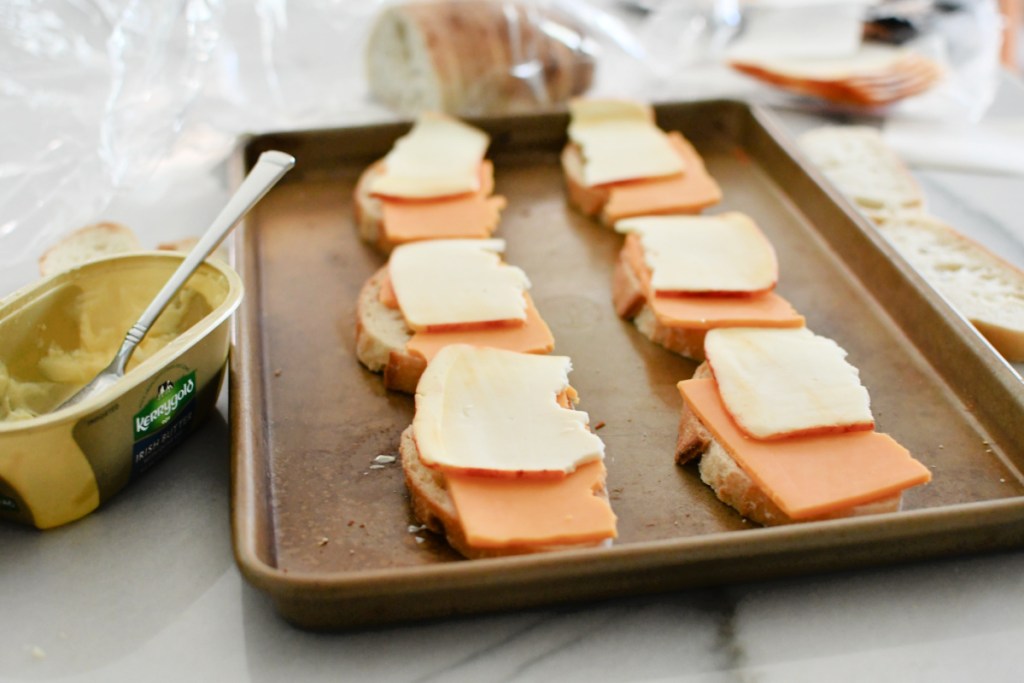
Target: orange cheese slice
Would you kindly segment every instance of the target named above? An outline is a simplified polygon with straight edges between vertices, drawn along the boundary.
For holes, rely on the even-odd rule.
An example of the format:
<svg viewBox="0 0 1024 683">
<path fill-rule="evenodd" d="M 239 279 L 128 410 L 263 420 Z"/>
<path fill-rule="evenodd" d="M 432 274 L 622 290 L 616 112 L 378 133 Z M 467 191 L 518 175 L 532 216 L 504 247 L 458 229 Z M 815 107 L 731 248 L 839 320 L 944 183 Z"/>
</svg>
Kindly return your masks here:
<svg viewBox="0 0 1024 683">
<path fill-rule="evenodd" d="M 406 348 L 411 353 L 422 357 L 429 362 L 441 349 L 450 344 L 459 343 L 530 353 L 544 354 L 552 351 L 554 347 L 554 338 L 549 328 L 540 315 L 528 294 L 524 293 L 526 304 L 526 321 L 519 325 L 466 330 L 430 331 L 418 331 L 414 333 Z"/>
<path fill-rule="evenodd" d="M 888 435 L 872 431 L 865 431 L 796 437 L 782 440 L 762 441 L 745 436 L 726 413 L 713 379 L 690 379 L 677 384 L 683 399 L 737 463 L 775 504 L 793 519 L 806 519 L 888 497 L 910 487 L 930 481 L 931 475 L 928 469 Z"/>
<path fill-rule="evenodd" d="M 623 218 L 641 215 L 680 213 L 696 213 L 721 201 L 721 190 L 717 183 L 708 173 L 700 156 L 688 141 L 678 132 L 670 132 L 668 136 L 671 144 L 683 160 L 685 169 L 683 173 L 659 178 L 635 180 L 606 185 L 609 195 L 603 210 L 606 220 L 612 223 Z"/>
<path fill-rule="evenodd" d="M 803 327 L 806 320 L 782 297 L 772 292 L 749 297 L 717 296 L 689 296 L 655 297 L 648 302 L 660 324 L 670 327 L 683 327 L 693 329 L 712 329 L 718 327 L 754 326 L 761 327 Z"/>
<path fill-rule="evenodd" d="M 421 200 L 406 200 L 381 196 L 383 232 L 388 240 L 396 244 L 427 239 L 456 238 L 488 238 L 497 227 L 501 211 L 506 204 L 503 196 L 490 196 L 494 188 L 493 164 L 485 159 L 480 166 L 480 191 L 447 197 Z"/>
<path fill-rule="evenodd" d="M 604 495 L 606 470 L 602 461 L 596 461 L 579 466 L 573 473 L 558 479 L 532 478 L 508 478 L 445 473 L 447 488 L 457 512 L 469 545 L 480 548 L 551 546 L 597 542 L 616 537 L 616 517 Z"/>
<path fill-rule="evenodd" d="M 660 324 L 665 326 L 693 329 L 712 329 L 716 327 L 754 326 L 765 327 L 803 327 L 806 320 L 783 298 L 773 292 L 766 292 L 748 296 L 723 296 L 687 295 L 653 296 L 650 270 L 644 260 L 643 248 L 639 236 L 635 234 L 628 234 L 623 247 L 623 254 L 627 265 L 637 277 L 646 299 Z"/>
</svg>

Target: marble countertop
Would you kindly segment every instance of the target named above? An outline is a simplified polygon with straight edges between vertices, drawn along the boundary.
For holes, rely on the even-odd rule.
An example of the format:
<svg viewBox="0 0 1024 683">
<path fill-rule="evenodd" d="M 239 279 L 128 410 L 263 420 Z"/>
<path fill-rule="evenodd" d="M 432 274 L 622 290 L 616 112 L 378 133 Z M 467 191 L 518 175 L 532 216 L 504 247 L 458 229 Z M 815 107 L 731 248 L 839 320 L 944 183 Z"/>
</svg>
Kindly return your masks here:
<svg viewBox="0 0 1024 683">
<path fill-rule="evenodd" d="M 1024 550 L 795 578 L 334 634 L 306 633 L 278 617 L 268 597 L 245 582 L 233 561 L 229 518 L 230 438 L 226 391 L 213 417 L 171 457 L 87 518 L 45 533 L 11 524 L 0 524 L 0 587 L 3 597 L 0 626 L 0 680 L 121 681 L 275 681 L 279 680 L 494 681 L 647 681 L 670 680 L 787 682 L 1020 680 L 1024 662 Z M 1021 178 L 918 170 L 933 212 L 1024 268 L 1024 226 L 1019 215 Z M 216 165 L 191 178 L 178 172 L 152 190 L 118 194 L 102 216 L 134 225 L 147 236 L 181 234 L 181 224 L 202 225 L 227 196 L 222 165 Z M 992 114 L 1024 115 L 1024 85 L 1004 77 Z M 34 278 L 34 262 L 24 261 L 0 272 L 0 294 Z M 798 111 L 778 112 L 792 132 L 822 120 L 817 115 Z"/>
</svg>

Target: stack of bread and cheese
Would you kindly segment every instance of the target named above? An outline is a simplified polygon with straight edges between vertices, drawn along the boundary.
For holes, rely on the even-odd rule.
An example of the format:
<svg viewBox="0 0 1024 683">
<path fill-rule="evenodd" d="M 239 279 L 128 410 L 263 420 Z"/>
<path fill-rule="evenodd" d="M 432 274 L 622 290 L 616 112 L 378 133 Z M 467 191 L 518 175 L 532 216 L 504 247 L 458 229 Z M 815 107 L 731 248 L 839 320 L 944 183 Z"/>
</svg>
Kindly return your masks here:
<svg viewBox="0 0 1024 683">
<path fill-rule="evenodd" d="M 562 156 L 569 202 L 585 214 L 597 216 L 626 237 L 612 276 L 612 299 L 618 316 L 632 321 L 643 335 L 671 351 L 703 362 L 692 379 L 679 383 L 683 404 L 676 451 L 678 465 L 700 458 L 699 474 L 718 497 L 746 518 L 767 525 L 897 510 L 904 489 L 930 481 L 930 472 L 889 436 L 875 432 L 868 394 L 842 348 L 833 340 L 813 334 L 791 304 L 774 292 L 779 276 L 775 249 L 751 217 L 736 211 L 692 216 L 721 197 L 693 148 L 679 136 L 659 130 L 648 107 L 625 102 L 576 102 L 569 130 L 570 142 Z M 628 211 L 609 211 L 619 191 L 631 192 Z M 715 187 L 698 199 L 683 189 Z M 635 188 L 659 188 L 642 198 Z"/>
<path fill-rule="evenodd" d="M 574 409 L 578 398 L 569 382 L 570 358 L 548 355 L 556 342 L 529 295 L 530 281 L 524 270 L 504 262 L 505 240 L 492 238 L 505 199 L 493 196 L 493 165 L 484 157 L 490 141 L 484 132 L 443 114 L 423 114 L 386 157 L 366 170 L 356 189 L 357 225 L 363 239 L 390 254 L 389 261 L 362 287 L 357 308 L 356 352 L 359 359 L 370 371 L 381 372 L 387 389 L 415 394 L 415 418 L 400 438 L 401 461 L 415 516 L 463 555 L 472 558 L 525 553 L 606 543 L 616 536 L 616 520 L 605 490 L 604 444 L 590 429 L 587 413 Z"/>
</svg>

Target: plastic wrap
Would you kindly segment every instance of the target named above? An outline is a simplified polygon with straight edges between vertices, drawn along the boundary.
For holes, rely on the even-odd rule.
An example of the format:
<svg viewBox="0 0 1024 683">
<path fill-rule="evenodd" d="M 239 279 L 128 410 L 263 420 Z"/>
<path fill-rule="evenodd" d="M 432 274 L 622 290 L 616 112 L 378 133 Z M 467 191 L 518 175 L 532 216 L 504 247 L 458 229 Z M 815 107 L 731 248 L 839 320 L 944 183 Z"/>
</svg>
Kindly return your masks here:
<svg viewBox="0 0 1024 683">
<path fill-rule="evenodd" d="M 5 121 L 18 123 L 17 130 L 8 127 L 0 183 L 0 265 L 10 264 L 38 251 L 57 232 L 70 229 L 96 218 L 119 187 L 146 178 L 167 153 L 204 81 L 204 73 L 220 29 L 220 6 L 213 0 L 190 0 L 79 2 L 33 2 L 14 0 L 0 10 L 0 110 Z"/>
<path fill-rule="evenodd" d="M 392 107 L 372 97 L 365 61 L 368 40 L 380 15 L 400 2 L 329 0 L 9 0 L 0 9 L 0 112 L 9 124 L 0 176 L 0 266 L 33 259 L 61 234 L 102 218 L 114 197 L 132 195 L 137 203 L 152 201 L 154 212 L 167 199 L 151 187 L 182 188 L 210 181 L 210 171 L 225 158 L 239 134 L 279 129 L 348 125 L 410 115 L 411 108 Z M 580 93 L 659 101 L 705 97 L 747 97 L 785 104 L 795 100 L 751 81 L 724 66 L 724 55 L 743 29 L 742 0 L 634 0 L 495 0 L 504 13 L 515 18 L 478 43 L 460 58 L 481 68 L 489 51 L 508 51 L 497 74 L 508 90 L 497 89 L 496 107 L 471 100 L 454 113 L 475 114 L 562 106 L 575 89 L 544 87 L 551 77 L 550 56 L 539 47 L 545 40 L 592 64 L 592 71 Z M 997 79 L 999 17 L 993 0 L 979 0 L 936 17 L 919 41 L 921 48 L 943 60 L 951 74 L 942 89 L 890 112 L 976 119 L 990 103 Z M 469 71 L 462 89 L 472 89 L 484 73 Z M 436 39 L 451 42 L 458 33 L 446 29 Z M 176 189 L 179 197 L 200 191 Z"/>
</svg>

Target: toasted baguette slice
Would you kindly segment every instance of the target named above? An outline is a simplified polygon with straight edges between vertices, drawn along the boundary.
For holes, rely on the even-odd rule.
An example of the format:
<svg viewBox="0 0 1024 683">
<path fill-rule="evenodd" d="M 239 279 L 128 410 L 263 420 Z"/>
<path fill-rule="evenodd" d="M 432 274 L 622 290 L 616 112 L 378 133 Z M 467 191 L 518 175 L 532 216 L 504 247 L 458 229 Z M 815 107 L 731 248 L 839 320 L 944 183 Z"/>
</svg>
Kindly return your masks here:
<svg viewBox="0 0 1024 683">
<path fill-rule="evenodd" d="M 443 473 L 425 466 L 420 459 L 413 434 L 412 425 L 401 434 L 399 452 L 414 517 L 429 530 L 444 537 L 450 546 L 465 557 L 471 559 L 527 554 L 565 549 L 573 547 L 595 547 L 607 545 L 608 541 L 575 545 L 541 546 L 511 546 L 503 548 L 475 548 L 467 543 L 456 509 L 446 489 Z"/>
<path fill-rule="evenodd" d="M 764 526 L 771 526 L 811 521 L 816 521 L 899 511 L 902 499 L 902 493 L 808 519 L 794 520 L 787 515 L 764 493 L 716 440 L 692 410 L 684 404 L 681 413 L 675 458 L 677 464 L 681 466 L 699 457 L 698 471 L 703 482 L 712 488 L 718 498 L 748 519 Z M 694 373 L 694 378 L 711 378 L 710 366 L 703 362 Z"/>
<path fill-rule="evenodd" d="M 383 373 L 385 388 L 408 393 L 414 393 L 419 379 L 426 367 L 426 361 L 408 352 L 406 348 L 412 337 L 412 331 L 407 325 L 400 311 L 384 306 L 380 300 L 380 292 L 387 270 L 381 267 L 364 285 L 360 292 L 357 303 L 356 340 L 356 354 L 361 363 L 374 372 Z"/>
<path fill-rule="evenodd" d="M 966 237 L 938 219 L 916 212 L 901 212 L 874 217 L 879 231 L 921 275 L 933 287 L 949 300 L 952 306 L 971 322 L 1008 361 L 1015 362 L 1024 361 L 1024 272 L 999 257 L 980 244 Z"/>
<path fill-rule="evenodd" d="M 108 256 L 140 250 L 141 246 L 136 234 L 126 226 L 111 222 L 102 222 L 83 227 L 67 235 L 48 249 L 40 258 L 38 262 L 40 274 L 46 276 L 57 273 L 87 262 Z"/>
</svg>

